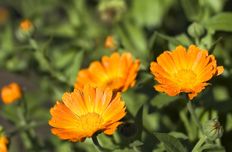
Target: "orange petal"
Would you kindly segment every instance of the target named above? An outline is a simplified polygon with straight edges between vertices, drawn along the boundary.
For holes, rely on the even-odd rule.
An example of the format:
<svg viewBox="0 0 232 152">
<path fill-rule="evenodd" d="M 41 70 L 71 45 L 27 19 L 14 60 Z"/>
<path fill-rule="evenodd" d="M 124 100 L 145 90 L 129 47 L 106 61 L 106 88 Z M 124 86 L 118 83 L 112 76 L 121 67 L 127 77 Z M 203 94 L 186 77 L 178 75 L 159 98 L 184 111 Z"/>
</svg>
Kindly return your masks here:
<svg viewBox="0 0 232 152">
<path fill-rule="evenodd" d="M 224 67 L 222 66 L 218 66 L 217 69 L 217 73 L 216 71 L 217 76 L 223 73 L 224 71 Z"/>
</svg>

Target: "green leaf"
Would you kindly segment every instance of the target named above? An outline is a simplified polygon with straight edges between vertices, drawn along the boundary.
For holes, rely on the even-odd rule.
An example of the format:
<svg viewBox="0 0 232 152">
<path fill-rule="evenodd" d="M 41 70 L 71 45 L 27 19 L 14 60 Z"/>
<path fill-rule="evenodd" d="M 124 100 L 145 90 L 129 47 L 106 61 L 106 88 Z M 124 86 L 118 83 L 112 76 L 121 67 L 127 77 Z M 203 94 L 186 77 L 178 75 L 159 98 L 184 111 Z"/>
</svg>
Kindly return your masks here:
<svg viewBox="0 0 232 152">
<path fill-rule="evenodd" d="M 75 57 L 76 52 L 74 51 L 65 51 L 65 53 L 63 52 L 56 51 L 56 53 L 54 53 L 54 57 L 53 61 L 57 61 L 53 63 L 55 68 L 60 69 L 62 69 L 66 67 L 72 62 L 74 57 Z"/>
<path fill-rule="evenodd" d="M 183 8 L 185 14 L 187 18 L 191 21 L 197 21 L 199 17 L 200 12 L 200 8 L 199 5 L 198 0 L 181 0 L 181 4 Z"/>
<path fill-rule="evenodd" d="M 128 145 L 131 147 L 138 147 L 143 145 L 144 143 L 138 140 L 135 141 Z"/>
<path fill-rule="evenodd" d="M 59 37 L 68 37 L 68 38 L 76 36 L 76 32 L 75 28 L 68 23 L 63 23 L 65 24 L 52 25 L 50 28 L 49 26 L 43 29 L 42 33 L 49 36 L 51 35 Z"/>
<path fill-rule="evenodd" d="M 225 131 L 228 132 L 232 130 L 232 114 L 228 114 L 226 117 L 226 122 L 227 122 L 225 126 Z"/>
<path fill-rule="evenodd" d="M 169 133 L 169 135 L 176 137 L 174 138 L 184 139 L 185 140 L 189 138 L 183 133 L 179 132 L 173 132 L 175 131 Z"/>
<path fill-rule="evenodd" d="M 210 152 L 225 152 L 225 151 L 224 147 L 220 146 L 221 145 L 210 144 L 206 144 L 203 146 L 202 147 L 199 151 Z"/>
<path fill-rule="evenodd" d="M 178 40 L 177 38 L 166 35 L 158 32 L 154 33 L 158 35 L 157 36 L 163 39 L 168 41 L 170 43 L 176 46 L 179 45 L 181 45 L 182 44 L 183 46 L 183 42 Z"/>
<path fill-rule="evenodd" d="M 70 84 L 74 84 L 74 83 L 76 79 L 77 74 L 80 69 L 81 65 L 83 59 L 84 51 L 79 51 L 75 56 L 72 64 L 68 69 L 66 72 L 66 73 L 69 78 L 69 80 Z"/>
<path fill-rule="evenodd" d="M 144 1 L 138 0 L 133 0 L 132 3 L 132 9 L 131 9 L 133 17 L 138 25 L 143 26 L 151 27 L 152 26 L 160 26 L 164 18 L 163 17 L 165 14 L 167 12 L 174 2 L 173 0 L 148 0 Z"/>
<path fill-rule="evenodd" d="M 219 13 L 211 18 L 204 24 L 206 28 L 209 28 L 217 31 L 221 31 L 232 32 L 232 13 L 224 12 L 223 13 Z"/>
<path fill-rule="evenodd" d="M 133 51 L 133 54 L 135 54 L 135 56 L 138 56 L 142 58 L 146 57 L 148 55 L 146 39 L 143 29 L 130 22 L 126 22 L 117 27 L 117 31 L 119 35 L 118 35 L 122 41 L 122 42 L 126 49 Z"/>
<path fill-rule="evenodd" d="M 178 139 L 166 133 L 154 133 L 154 134 L 158 139 L 159 141 L 164 143 L 165 148 L 167 151 L 168 152 L 187 152 L 187 150 L 181 143 Z"/>
<path fill-rule="evenodd" d="M 151 101 L 151 105 L 156 106 L 154 107 L 160 108 L 164 107 L 171 103 L 175 101 L 179 98 L 178 96 L 172 97 L 165 94 L 159 94 L 155 96 Z"/>
<path fill-rule="evenodd" d="M 144 106 L 142 105 L 136 114 L 135 119 L 136 122 L 135 122 L 138 128 L 136 139 L 141 139 L 143 128 L 143 110 Z"/>
<path fill-rule="evenodd" d="M 122 94 L 122 97 L 125 102 L 127 106 L 127 110 L 131 112 L 130 113 L 134 116 L 135 116 L 140 107 L 145 103 L 148 97 L 145 95 L 140 93 L 136 93 L 131 90 L 130 90 L 126 91 L 126 92 Z"/>
</svg>

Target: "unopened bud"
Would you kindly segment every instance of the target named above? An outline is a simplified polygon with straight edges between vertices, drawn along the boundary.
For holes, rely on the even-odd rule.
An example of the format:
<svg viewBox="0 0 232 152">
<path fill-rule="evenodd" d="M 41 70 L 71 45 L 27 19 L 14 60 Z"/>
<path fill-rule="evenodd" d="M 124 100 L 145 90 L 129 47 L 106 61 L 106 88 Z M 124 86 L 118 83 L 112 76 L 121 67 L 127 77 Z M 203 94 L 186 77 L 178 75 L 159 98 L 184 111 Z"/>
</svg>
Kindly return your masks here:
<svg viewBox="0 0 232 152">
<path fill-rule="evenodd" d="M 113 50 L 117 48 L 117 42 L 113 36 L 107 36 L 107 39 L 106 37 L 104 47 L 108 49 L 112 49 Z"/>
<path fill-rule="evenodd" d="M 200 38 L 204 36 L 206 32 L 203 26 L 199 24 L 194 22 L 194 23 L 191 24 L 188 28 L 188 33 L 191 37 L 196 38 Z"/>
<path fill-rule="evenodd" d="M 125 12 L 126 8 L 126 4 L 124 0 L 104 0 L 99 3 L 98 10 L 100 14 L 101 20 L 106 23 L 110 23 L 111 25 L 111 23 L 119 21 L 121 18 L 123 13 Z"/>
<path fill-rule="evenodd" d="M 212 141 L 216 140 L 216 139 L 221 137 L 223 133 L 223 129 L 221 125 L 220 126 L 220 122 L 216 119 L 214 119 L 207 121 L 203 126 L 203 130 L 205 135 L 206 135 L 208 139 Z"/>
</svg>

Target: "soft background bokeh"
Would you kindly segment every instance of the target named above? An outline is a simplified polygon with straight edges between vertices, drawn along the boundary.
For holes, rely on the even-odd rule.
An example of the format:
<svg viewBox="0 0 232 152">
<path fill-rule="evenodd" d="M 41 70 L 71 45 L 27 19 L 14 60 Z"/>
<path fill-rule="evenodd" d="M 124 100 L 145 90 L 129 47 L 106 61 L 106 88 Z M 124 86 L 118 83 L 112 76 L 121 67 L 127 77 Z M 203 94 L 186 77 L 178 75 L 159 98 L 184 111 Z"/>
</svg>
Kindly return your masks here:
<svg viewBox="0 0 232 152">
<path fill-rule="evenodd" d="M 136 86 L 123 93 L 123 98 L 126 103 L 128 114 L 124 120 L 128 124 L 121 127 L 111 138 L 100 134 L 100 142 L 103 147 L 113 148 L 117 151 L 134 151 L 138 150 L 159 152 L 164 151 L 164 147 L 151 133 L 156 132 L 162 132 L 169 133 L 179 139 L 190 150 L 198 140 L 198 131 L 186 109 L 186 101 L 179 97 L 171 97 L 158 93 L 153 89 L 154 81 L 149 69 L 149 63 L 165 50 L 172 50 L 179 44 L 186 46 L 196 42 L 188 27 L 194 22 L 201 27 L 194 29 L 193 33 L 200 31 L 199 47 L 213 50 L 219 65 L 223 65 L 225 69 L 223 75 L 212 80 L 212 84 L 203 91 L 193 103 L 197 108 L 197 113 L 202 123 L 211 118 L 217 117 L 224 128 L 224 133 L 220 141 L 227 151 L 232 151 L 232 145 L 232 71 L 232 0 L 226 0 L 68 0 L 64 1 L 52 0 L 0 0 L 0 87 L 14 81 L 20 83 L 24 91 L 29 110 L 30 120 L 36 124 L 36 133 L 43 148 L 37 151 L 44 152 L 52 152 L 95 151 L 91 141 L 87 140 L 83 143 L 73 143 L 66 141 L 62 141 L 50 133 L 50 128 L 47 123 L 50 118 L 49 108 L 57 101 L 61 99 L 63 92 L 72 90 L 79 69 L 88 66 L 91 61 L 98 60 L 104 55 L 110 55 L 112 50 L 104 48 L 104 41 L 108 35 L 112 35 L 118 43 L 119 52 L 128 51 L 141 60 L 141 68 L 137 78 Z M 13 122 L 17 122 L 14 105 L 6 105 L 0 104 L 0 124 L 5 128 L 6 132 L 14 130 Z M 25 151 L 23 140 L 19 134 L 11 138 L 10 152 Z M 25 19 L 31 20 L 33 26 L 29 33 L 19 29 L 20 22 Z M 214 150 L 223 151 L 223 147 L 215 147 Z"/>
</svg>

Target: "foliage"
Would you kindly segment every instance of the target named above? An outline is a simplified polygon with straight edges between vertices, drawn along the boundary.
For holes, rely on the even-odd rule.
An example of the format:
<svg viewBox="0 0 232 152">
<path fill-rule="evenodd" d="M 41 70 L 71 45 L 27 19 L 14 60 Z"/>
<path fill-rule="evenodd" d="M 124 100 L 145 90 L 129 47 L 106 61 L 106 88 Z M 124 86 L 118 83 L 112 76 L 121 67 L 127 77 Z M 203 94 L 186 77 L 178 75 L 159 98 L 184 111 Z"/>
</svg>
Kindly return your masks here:
<svg viewBox="0 0 232 152">
<path fill-rule="evenodd" d="M 24 92 L 24 100 L 27 105 L 27 111 L 22 111 L 23 104 L 0 105 L 0 124 L 11 138 L 9 152 L 22 151 L 32 151 L 47 152 L 51 151 L 64 152 L 84 151 L 89 152 L 97 151 L 89 138 L 84 142 L 73 143 L 68 141 L 62 141 L 50 133 L 50 128 L 48 124 L 50 117 L 49 109 L 54 105 L 56 101 L 61 99 L 63 92 L 72 90 L 79 69 L 86 68 L 92 61 L 99 60 L 104 55 L 109 55 L 114 51 L 104 47 L 104 42 L 107 36 L 111 35 L 116 39 L 118 46 L 118 52 L 130 51 L 134 57 L 140 59 L 141 64 L 137 79 L 136 85 L 122 94 L 127 110 L 127 116 L 122 120 L 126 123 L 119 127 L 114 136 L 98 135 L 100 145 L 110 151 L 127 152 L 131 151 L 178 152 L 191 151 L 203 135 L 191 115 L 187 110 L 187 102 L 184 96 L 170 97 L 154 90 L 153 86 L 155 82 L 149 70 L 150 62 L 156 60 L 157 56 L 165 50 L 172 50 L 179 45 L 187 46 L 194 44 L 208 50 L 216 56 L 218 64 L 224 66 L 225 70 L 223 75 L 212 80 L 210 85 L 191 103 L 201 124 L 217 117 L 224 129 L 223 137 L 214 141 L 206 140 L 198 150 L 203 151 L 231 151 L 232 147 L 231 135 L 232 131 L 232 96 L 231 91 L 232 83 L 232 42 L 232 4 L 230 0 L 142 0 L 70 0 L 66 1 L 48 0 L 0 0 L 0 81 L 1 86 L 13 81 L 20 83 Z M 33 29 L 26 33 L 20 29 L 20 22 L 25 19 L 29 19 L 33 25 Z M 7 19 L 2 18 L 1 9 L 8 12 Z M 25 119 L 21 117 L 26 112 Z"/>
</svg>

